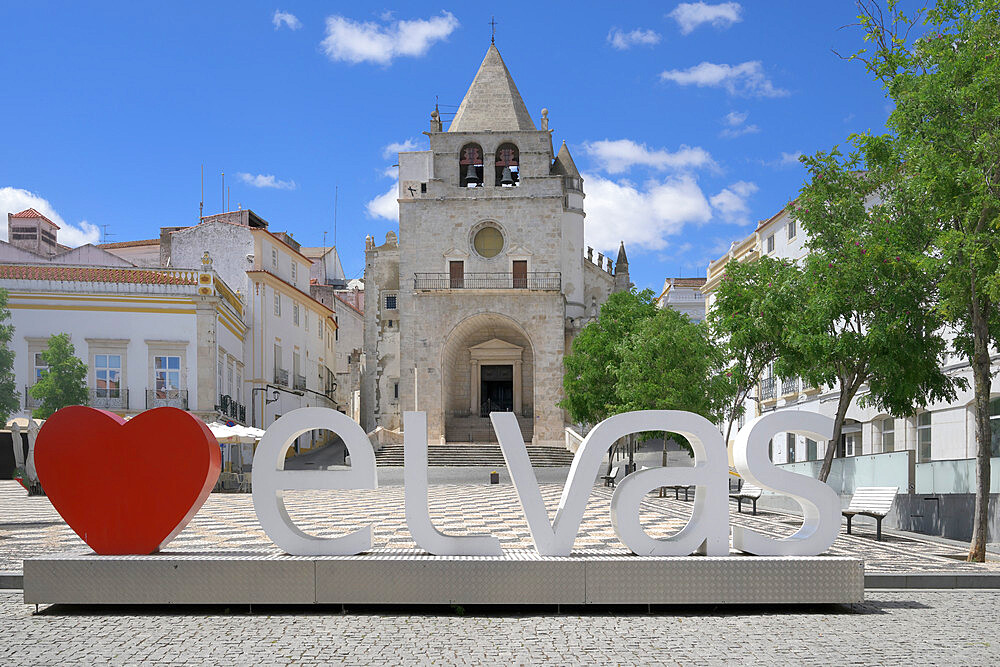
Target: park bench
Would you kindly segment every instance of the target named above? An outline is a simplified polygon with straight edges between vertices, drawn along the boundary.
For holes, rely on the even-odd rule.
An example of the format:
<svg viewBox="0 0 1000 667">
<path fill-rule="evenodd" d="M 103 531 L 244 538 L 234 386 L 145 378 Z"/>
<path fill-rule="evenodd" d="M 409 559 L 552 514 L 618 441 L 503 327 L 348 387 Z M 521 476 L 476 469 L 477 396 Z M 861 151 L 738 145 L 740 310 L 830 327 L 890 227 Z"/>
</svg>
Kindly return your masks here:
<svg viewBox="0 0 1000 667">
<path fill-rule="evenodd" d="M 855 515 L 862 515 L 875 518 L 877 523 L 877 540 L 881 540 L 881 525 L 883 518 L 889 513 L 899 487 L 857 487 L 846 510 L 842 510 L 842 514 L 847 518 L 847 533 L 851 534 L 852 520 Z"/>
<path fill-rule="evenodd" d="M 609 487 L 607 486 L 614 487 L 616 484 L 617 477 L 619 473 L 620 466 L 614 466 L 608 474 L 602 476 L 602 480 L 604 481 L 604 486 Z"/>
<path fill-rule="evenodd" d="M 738 512 L 742 513 L 742 503 L 743 499 L 752 501 L 752 507 L 753 515 L 757 514 L 756 503 L 762 494 L 762 489 L 754 485 L 745 482 L 738 491 L 729 493 L 730 499 L 735 499 L 738 504 Z"/>
</svg>

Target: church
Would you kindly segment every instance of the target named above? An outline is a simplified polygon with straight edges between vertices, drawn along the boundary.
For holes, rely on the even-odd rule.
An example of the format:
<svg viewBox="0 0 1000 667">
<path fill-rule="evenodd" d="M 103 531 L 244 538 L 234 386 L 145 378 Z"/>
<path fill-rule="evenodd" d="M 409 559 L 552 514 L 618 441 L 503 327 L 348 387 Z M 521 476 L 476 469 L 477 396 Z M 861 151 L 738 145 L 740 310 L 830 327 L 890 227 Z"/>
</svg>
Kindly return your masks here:
<svg viewBox="0 0 1000 667">
<path fill-rule="evenodd" d="M 584 183 L 564 140 L 556 153 L 546 109 L 542 109 L 537 128 L 496 46 L 492 44 L 447 130 L 437 108 L 430 115 L 429 150 L 399 153 L 399 235 L 390 232 L 380 246 L 368 236 L 365 253 L 364 368 L 362 375 L 361 410 L 364 428 L 401 429 L 403 411 L 426 411 L 429 442 L 467 443 L 493 440 L 489 412 L 515 412 L 527 444 L 563 446 L 566 416 L 558 404 L 563 396 L 563 359 L 580 328 L 596 317 L 600 306 L 612 292 L 631 288 L 623 245 L 615 262 L 585 247 Z"/>
</svg>

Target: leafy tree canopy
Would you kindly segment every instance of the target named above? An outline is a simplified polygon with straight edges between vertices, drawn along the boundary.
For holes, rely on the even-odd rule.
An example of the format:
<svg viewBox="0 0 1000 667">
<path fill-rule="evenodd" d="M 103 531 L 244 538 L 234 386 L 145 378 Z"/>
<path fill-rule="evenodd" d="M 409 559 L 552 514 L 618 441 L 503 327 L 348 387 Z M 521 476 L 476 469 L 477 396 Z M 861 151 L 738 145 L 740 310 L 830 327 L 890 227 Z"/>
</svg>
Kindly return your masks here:
<svg viewBox="0 0 1000 667">
<path fill-rule="evenodd" d="M 42 352 L 42 357 L 48 368 L 44 371 L 40 380 L 29 390 L 32 397 L 41 401 L 41 405 L 33 411 L 33 418 L 46 419 L 59 409 L 72 405 L 85 405 L 89 397 L 86 385 L 87 367 L 84 362 L 75 356 L 75 349 L 66 333 L 50 336 L 47 349 Z"/>
</svg>

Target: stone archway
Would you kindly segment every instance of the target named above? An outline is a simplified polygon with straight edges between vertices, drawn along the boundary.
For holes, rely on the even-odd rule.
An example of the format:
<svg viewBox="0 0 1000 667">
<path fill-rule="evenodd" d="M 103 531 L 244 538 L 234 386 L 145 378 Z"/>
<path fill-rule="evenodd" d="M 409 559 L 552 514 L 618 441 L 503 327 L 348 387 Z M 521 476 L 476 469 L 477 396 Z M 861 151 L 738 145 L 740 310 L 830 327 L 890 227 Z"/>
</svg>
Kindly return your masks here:
<svg viewBox="0 0 1000 667">
<path fill-rule="evenodd" d="M 534 408 L 534 353 L 532 344 L 523 328 L 511 318 L 495 313 L 482 313 L 468 318 L 457 324 L 445 341 L 441 357 L 442 401 L 446 440 L 462 442 L 472 440 L 493 438 L 488 415 L 490 410 L 514 411 L 527 430 L 525 434 L 530 439 Z M 510 387 L 510 395 L 505 395 L 504 386 Z"/>
</svg>

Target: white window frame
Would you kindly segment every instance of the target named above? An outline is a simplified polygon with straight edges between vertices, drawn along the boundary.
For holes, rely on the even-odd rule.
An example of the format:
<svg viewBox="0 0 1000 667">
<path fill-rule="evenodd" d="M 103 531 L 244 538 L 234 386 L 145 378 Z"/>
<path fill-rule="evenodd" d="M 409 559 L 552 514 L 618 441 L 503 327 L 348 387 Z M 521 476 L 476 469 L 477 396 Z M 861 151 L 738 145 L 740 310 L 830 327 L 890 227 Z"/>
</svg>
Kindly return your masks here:
<svg viewBox="0 0 1000 667">
<path fill-rule="evenodd" d="M 291 282 L 294 286 L 297 281 L 297 262 L 293 261 L 291 263 Z"/>
<path fill-rule="evenodd" d="M 86 338 L 89 358 L 88 369 L 88 385 L 93 391 L 96 398 L 119 399 L 125 401 L 127 389 L 127 357 L 128 339 L 108 339 Z M 112 355 L 120 357 L 119 378 L 119 395 L 115 397 L 98 395 L 97 380 L 98 369 L 97 360 L 97 355 Z"/>
<path fill-rule="evenodd" d="M 277 270 L 279 266 L 278 257 L 278 252 L 276 248 L 272 247 L 271 250 L 272 268 Z"/>
<path fill-rule="evenodd" d="M 767 237 L 766 242 L 766 253 L 768 254 L 774 252 L 775 248 L 775 243 L 774 234 L 772 234 Z"/>
<path fill-rule="evenodd" d="M 277 318 L 281 316 L 281 294 L 276 288 L 274 291 L 274 314 Z"/>
<path fill-rule="evenodd" d="M 386 310 L 398 310 L 398 296 L 396 292 L 384 293 L 383 305 Z M 392 299 L 392 306 L 389 305 L 389 300 Z"/>
<path fill-rule="evenodd" d="M 794 240 L 797 234 L 797 222 L 793 219 L 787 223 L 787 238 L 790 243 L 793 239 Z"/>
<path fill-rule="evenodd" d="M 292 314 L 292 318 L 294 326 L 299 326 L 300 322 L 300 307 L 298 302 L 293 301 Z"/>
</svg>

